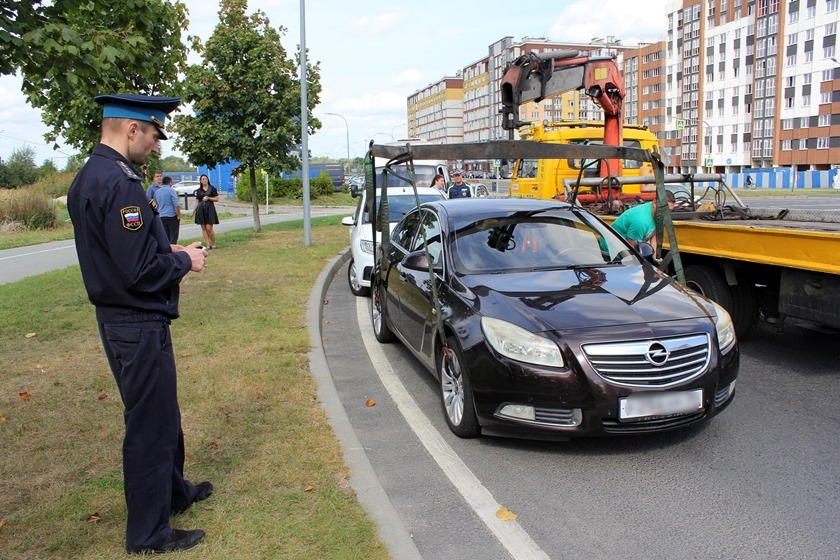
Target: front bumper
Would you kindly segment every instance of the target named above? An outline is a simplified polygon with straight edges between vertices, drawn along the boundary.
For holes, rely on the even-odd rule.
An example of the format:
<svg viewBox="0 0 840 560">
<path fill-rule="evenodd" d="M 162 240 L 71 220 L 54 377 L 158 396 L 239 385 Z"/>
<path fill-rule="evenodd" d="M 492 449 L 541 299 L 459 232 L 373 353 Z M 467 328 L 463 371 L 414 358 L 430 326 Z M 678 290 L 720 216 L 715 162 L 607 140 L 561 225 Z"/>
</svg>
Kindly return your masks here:
<svg viewBox="0 0 840 560">
<path fill-rule="evenodd" d="M 578 437 L 662 432 L 694 424 L 711 418 L 727 407 L 732 400 L 740 362 L 739 350 L 736 344 L 722 356 L 712 342 L 709 363 L 700 374 L 682 384 L 666 387 L 628 387 L 611 382 L 595 372 L 581 352 L 573 352 L 568 346 L 563 353 L 568 367 L 564 369 L 544 368 L 510 360 L 496 353 L 483 341 L 464 353 L 469 366 L 477 415 L 484 434 L 535 439 L 562 440 Z M 666 414 L 631 420 L 619 419 L 619 400 L 630 395 L 690 391 L 702 389 L 702 409 L 688 413 Z M 506 405 L 534 407 L 534 419 L 513 418 L 504 414 Z"/>
</svg>

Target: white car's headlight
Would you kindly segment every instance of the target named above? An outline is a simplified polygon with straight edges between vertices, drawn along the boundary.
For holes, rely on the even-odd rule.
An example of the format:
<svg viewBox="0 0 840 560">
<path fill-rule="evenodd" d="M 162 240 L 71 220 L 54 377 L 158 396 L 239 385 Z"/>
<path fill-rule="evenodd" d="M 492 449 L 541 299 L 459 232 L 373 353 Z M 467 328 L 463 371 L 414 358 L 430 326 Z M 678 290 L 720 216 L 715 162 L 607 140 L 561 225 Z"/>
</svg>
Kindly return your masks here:
<svg viewBox="0 0 840 560">
<path fill-rule="evenodd" d="M 360 247 L 362 251 L 369 254 L 373 254 L 373 242 L 369 240 L 361 240 L 360 243 Z"/>
<path fill-rule="evenodd" d="M 729 313 L 721 306 L 712 300 L 716 315 L 714 321 L 717 333 L 720 350 L 723 354 L 733 345 L 736 339 L 735 329 Z"/>
<path fill-rule="evenodd" d="M 494 350 L 509 358 L 538 365 L 553 367 L 564 367 L 564 361 L 559 347 L 552 341 L 508 322 L 494 318 L 482 317 L 481 322 L 482 329 L 488 342 Z"/>
</svg>

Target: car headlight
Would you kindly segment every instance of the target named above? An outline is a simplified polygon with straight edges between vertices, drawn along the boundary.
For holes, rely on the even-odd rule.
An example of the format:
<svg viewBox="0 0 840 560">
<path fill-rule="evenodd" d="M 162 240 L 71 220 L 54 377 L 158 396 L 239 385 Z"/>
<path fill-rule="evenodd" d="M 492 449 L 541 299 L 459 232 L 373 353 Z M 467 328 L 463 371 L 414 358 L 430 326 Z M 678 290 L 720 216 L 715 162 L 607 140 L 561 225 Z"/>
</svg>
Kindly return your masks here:
<svg viewBox="0 0 840 560">
<path fill-rule="evenodd" d="M 362 251 L 369 254 L 373 254 L 373 242 L 369 240 L 361 240 L 360 243 L 360 247 Z"/>
<path fill-rule="evenodd" d="M 482 317 L 481 324 L 485 337 L 492 348 L 501 354 L 509 358 L 538 365 L 553 367 L 564 367 L 564 361 L 560 349 L 555 342 L 526 330 L 509 322 L 492 318 Z"/>
<path fill-rule="evenodd" d="M 716 328 L 719 346 L 722 353 L 725 353 L 734 343 L 736 339 L 735 329 L 729 314 L 724 308 L 715 302 L 711 301 L 715 310 L 715 317 L 713 318 Z"/>
</svg>

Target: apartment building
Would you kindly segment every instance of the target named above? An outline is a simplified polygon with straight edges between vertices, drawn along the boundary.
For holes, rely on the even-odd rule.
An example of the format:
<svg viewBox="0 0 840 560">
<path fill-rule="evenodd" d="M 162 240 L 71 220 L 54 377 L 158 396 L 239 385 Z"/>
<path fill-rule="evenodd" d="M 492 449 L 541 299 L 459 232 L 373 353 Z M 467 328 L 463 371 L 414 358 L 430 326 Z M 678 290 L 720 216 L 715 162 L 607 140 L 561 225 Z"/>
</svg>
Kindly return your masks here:
<svg viewBox="0 0 840 560">
<path fill-rule="evenodd" d="M 573 49 L 595 56 L 615 56 L 622 70 L 626 89 L 624 121 L 645 124 L 659 137 L 668 173 L 695 172 L 736 173 L 751 170 L 791 167 L 800 171 L 821 171 L 840 165 L 840 63 L 836 47 L 840 0 L 681 0 L 668 5 L 663 15 L 663 42 L 628 46 L 615 37 L 595 38 L 589 43 L 574 43 L 527 37 L 518 42 L 507 36 L 489 46 L 487 55 L 461 69 L 461 113 L 449 111 L 451 130 L 427 135 L 419 120 L 412 126 L 419 102 L 428 103 L 439 84 L 433 84 L 408 98 L 409 134 L 452 142 L 470 142 L 506 138 L 508 134 L 501 127 L 499 92 L 502 74 L 509 63 L 528 51 L 544 52 Z M 521 107 L 521 121 L 602 120 L 603 115 L 581 90 Z M 427 111 L 440 113 L 444 108 L 425 107 Z"/>
<path fill-rule="evenodd" d="M 687 0 L 668 6 L 666 35 L 667 77 L 665 97 L 665 137 L 662 150 L 671 157 L 669 171 L 678 172 L 708 171 L 718 173 L 738 173 L 746 170 L 794 166 L 801 170 L 824 170 L 840 162 L 840 84 L 835 49 L 837 25 L 839 19 L 838 0 L 795 0 L 784 3 L 779 0 Z"/>
<path fill-rule="evenodd" d="M 442 143 L 454 143 L 463 141 L 464 127 L 463 99 L 464 95 L 464 79 L 460 76 L 446 77 L 409 97 L 407 101 L 407 130 L 409 138 L 422 138 L 430 141 Z"/>
<path fill-rule="evenodd" d="M 458 70 L 455 78 L 445 78 L 409 96 L 407 100 L 408 130 L 409 136 L 444 142 L 475 142 L 508 138 L 508 132 L 502 129 L 500 87 L 503 74 L 510 62 L 529 52 L 544 53 L 559 50 L 576 50 L 594 56 L 613 56 L 622 65 L 626 56 L 625 76 L 638 74 L 639 64 L 636 46 L 625 46 L 615 37 L 595 38 L 589 43 L 560 42 L 528 37 L 516 42 L 512 37 L 505 37 L 489 45 L 487 55 Z M 520 120 L 535 122 L 566 120 L 603 120 L 603 115 L 599 107 L 582 92 L 572 91 L 539 103 L 528 103 L 520 109 Z M 631 115 L 638 115 L 638 94 L 634 93 L 627 98 L 625 106 Z"/>
</svg>

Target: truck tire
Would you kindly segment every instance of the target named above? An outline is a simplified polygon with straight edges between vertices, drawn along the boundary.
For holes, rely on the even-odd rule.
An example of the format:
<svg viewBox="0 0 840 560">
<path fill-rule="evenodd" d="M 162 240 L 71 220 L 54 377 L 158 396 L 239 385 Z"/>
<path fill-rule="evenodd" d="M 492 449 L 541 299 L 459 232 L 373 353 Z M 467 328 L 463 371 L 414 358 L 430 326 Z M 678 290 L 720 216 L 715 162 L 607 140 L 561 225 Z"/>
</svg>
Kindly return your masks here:
<svg viewBox="0 0 840 560">
<path fill-rule="evenodd" d="M 744 338 L 750 329 L 757 314 L 757 302 L 754 287 L 744 284 L 733 286 L 728 285 L 722 272 L 706 265 L 693 265 L 685 268 L 686 286 L 716 302 L 729 312 L 738 338 Z"/>
<path fill-rule="evenodd" d="M 730 287 L 732 295 L 734 313 L 732 316 L 734 326 L 739 339 L 745 339 L 750 331 L 758 316 L 759 302 L 757 291 L 754 284 L 740 283 Z"/>
</svg>

